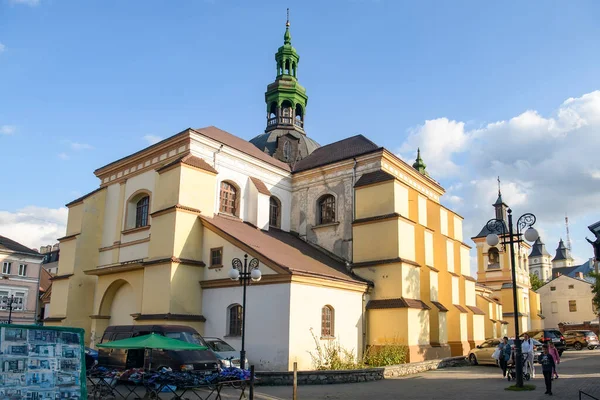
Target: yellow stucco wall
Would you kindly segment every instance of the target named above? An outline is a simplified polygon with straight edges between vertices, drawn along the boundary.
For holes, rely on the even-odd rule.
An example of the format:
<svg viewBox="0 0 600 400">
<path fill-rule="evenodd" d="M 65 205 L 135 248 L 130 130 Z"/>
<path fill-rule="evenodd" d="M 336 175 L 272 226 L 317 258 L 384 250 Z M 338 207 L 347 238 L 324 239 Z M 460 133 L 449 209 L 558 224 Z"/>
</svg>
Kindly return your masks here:
<svg viewBox="0 0 600 400">
<path fill-rule="evenodd" d="M 394 191 L 394 181 L 388 181 L 384 183 L 357 188 L 355 196 L 356 196 L 356 218 L 359 219 L 388 214 L 395 212 Z"/>
<path fill-rule="evenodd" d="M 399 257 L 398 221 L 395 219 L 391 219 L 374 223 L 355 225 L 353 228 L 353 248 L 354 262 L 370 261 L 388 259 Z"/>
</svg>

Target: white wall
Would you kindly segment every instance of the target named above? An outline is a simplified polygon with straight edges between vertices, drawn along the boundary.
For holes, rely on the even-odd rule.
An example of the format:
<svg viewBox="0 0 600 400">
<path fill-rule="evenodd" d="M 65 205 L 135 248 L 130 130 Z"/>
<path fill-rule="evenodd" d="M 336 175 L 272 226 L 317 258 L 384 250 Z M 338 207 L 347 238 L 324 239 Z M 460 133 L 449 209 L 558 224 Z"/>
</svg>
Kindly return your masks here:
<svg viewBox="0 0 600 400">
<path fill-rule="evenodd" d="M 544 323 L 545 327 L 557 327 L 559 322 L 580 322 L 593 320 L 598 318 L 593 311 L 592 302 L 593 295 L 591 291 L 591 284 L 565 276 L 560 276 L 540 288 L 537 292 L 540 296 L 540 300 L 543 314 L 545 318 Z M 577 312 L 569 312 L 569 300 L 576 300 Z M 553 312 L 551 303 L 556 302 L 556 312 Z M 569 289 L 569 285 L 573 285 L 573 289 Z M 552 286 L 557 289 L 552 291 Z"/>
<path fill-rule="evenodd" d="M 115 234 L 118 224 L 120 231 L 122 222 L 118 220 L 120 188 L 121 184 L 117 183 L 108 186 L 106 192 L 106 193 L 103 228 L 101 247 L 105 247 L 112 246 L 115 241 L 119 240 L 119 237 L 115 238 Z"/>
<path fill-rule="evenodd" d="M 247 288 L 246 319 L 246 350 L 249 363 L 254 365 L 258 371 L 287 371 L 290 337 L 290 310 L 289 306 L 290 290 L 290 284 L 275 284 L 271 285 L 251 285 Z M 204 289 L 202 297 L 203 310 L 202 312 L 206 319 L 203 335 L 209 337 L 213 336 L 222 338 L 239 351 L 241 347 L 241 337 L 227 337 L 227 309 L 229 305 L 237 303 L 242 305 L 242 287 L 236 286 L 229 288 Z"/>
<path fill-rule="evenodd" d="M 399 219 L 398 223 L 399 247 L 399 254 L 401 258 L 413 261 L 415 261 L 415 232 L 414 225 L 403 220 Z"/>
<path fill-rule="evenodd" d="M 455 272 L 454 253 L 454 243 L 455 242 L 450 239 L 448 239 L 446 243 L 447 264 L 447 268 L 449 272 Z"/>
<path fill-rule="evenodd" d="M 328 340 L 320 340 L 321 328 L 321 310 L 326 304 L 334 307 L 334 336 L 344 348 L 360 353 L 362 346 L 362 293 L 351 291 L 292 283 L 290 307 L 290 353 L 289 362 L 291 367 L 294 361 L 298 362 L 298 369 L 303 370 L 313 369 L 309 351 L 315 352 L 315 343 L 311 333 L 311 329 L 321 345 L 325 345 Z"/>
</svg>

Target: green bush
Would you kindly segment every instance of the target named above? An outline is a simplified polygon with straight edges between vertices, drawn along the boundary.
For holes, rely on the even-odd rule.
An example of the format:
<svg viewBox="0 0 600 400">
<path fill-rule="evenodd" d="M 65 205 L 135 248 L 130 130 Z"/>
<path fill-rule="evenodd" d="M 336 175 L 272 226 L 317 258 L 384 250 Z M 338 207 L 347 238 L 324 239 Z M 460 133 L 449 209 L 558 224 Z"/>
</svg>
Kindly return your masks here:
<svg viewBox="0 0 600 400">
<path fill-rule="evenodd" d="M 386 341 L 384 344 L 375 346 L 370 346 L 365 353 L 363 360 L 366 365 L 373 367 L 380 367 L 392 365 L 403 364 L 407 362 L 408 349 L 406 345 L 402 344 L 396 339 L 391 341 Z"/>
<path fill-rule="evenodd" d="M 315 370 L 346 370 L 359 369 L 363 367 L 363 363 L 357 361 L 353 350 L 349 350 L 341 346 L 341 345 L 337 339 L 328 340 L 325 344 L 321 344 L 319 340 L 315 335 L 311 328 L 311 334 L 315 343 L 315 352 L 309 352 L 311 357 L 312 363 Z"/>
</svg>

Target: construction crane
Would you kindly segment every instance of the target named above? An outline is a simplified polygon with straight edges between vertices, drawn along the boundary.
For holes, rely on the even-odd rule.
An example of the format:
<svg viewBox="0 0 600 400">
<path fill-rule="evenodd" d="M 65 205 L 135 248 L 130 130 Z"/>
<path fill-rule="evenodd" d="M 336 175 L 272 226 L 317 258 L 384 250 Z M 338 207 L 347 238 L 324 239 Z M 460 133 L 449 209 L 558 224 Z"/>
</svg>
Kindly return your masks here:
<svg viewBox="0 0 600 400">
<path fill-rule="evenodd" d="M 567 249 L 569 250 L 569 254 L 571 251 L 571 242 L 569 228 L 569 223 L 568 216 L 569 215 L 565 214 L 565 221 L 566 231 L 567 245 Z"/>
</svg>

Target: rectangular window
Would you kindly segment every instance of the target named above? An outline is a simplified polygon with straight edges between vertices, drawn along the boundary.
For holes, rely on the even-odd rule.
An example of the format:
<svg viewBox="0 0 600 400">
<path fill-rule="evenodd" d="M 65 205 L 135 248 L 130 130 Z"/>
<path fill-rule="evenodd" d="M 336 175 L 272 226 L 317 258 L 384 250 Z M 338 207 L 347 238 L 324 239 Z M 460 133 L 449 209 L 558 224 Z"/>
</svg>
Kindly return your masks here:
<svg viewBox="0 0 600 400">
<path fill-rule="evenodd" d="M 574 285 L 570 285 L 569 284 L 568 289 L 574 289 Z"/>
<path fill-rule="evenodd" d="M 18 275 L 23 277 L 27 276 L 27 265 L 25 264 L 20 264 L 19 266 Z"/>
<path fill-rule="evenodd" d="M 577 309 L 576 300 L 569 300 L 569 311 L 572 312 L 577 312 Z"/>
<path fill-rule="evenodd" d="M 556 289 L 556 287 L 552 286 L 550 288 L 551 291 L 555 291 Z"/>
<path fill-rule="evenodd" d="M 7 305 L 9 294 L 9 292 L 7 291 L 0 291 L 0 310 L 7 310 L 8 308 L 8 303 Z"/>
<path fill-rule="evenodd" d="M 9 275 L 11 271 L 11 263 L 9 262 L 4 262 L 2 268 L 2 274 L 4 274 Z"/>
<path fill-rule="evenodd" d="M 23 292 L 15 292 L 13 299 L 12 309 L 17 311 L 22 310 L 26 309 L 24 308 L 25 304 L 25 293 Z"/>
<path fill-rule="evenodd" d="M 551 312 L 554 313 L 558 313 L 558 311 L 557 302 L 551 302 Z"/>
<path fill-rule="evenodd" d="M 25 304 L 26 292 L 16 292 L 12 293 L 7 290 L 0 290 L 0 310 L 5 310 L 3 311 L 9 310 L 12 303 L 12 311 L 21 311 L 25 309 Z"/>
<path fill-rule="evenodd" d="M 222 257 L 223 255 L 223 248 L 221 247 L 219 248 L 214 248 L 210 250 L 211 254 L 211 261 L 210 266 L 213 267 L 222 267 L 223 263 Z"/>
</svg>

